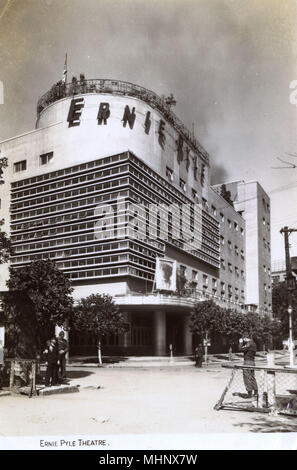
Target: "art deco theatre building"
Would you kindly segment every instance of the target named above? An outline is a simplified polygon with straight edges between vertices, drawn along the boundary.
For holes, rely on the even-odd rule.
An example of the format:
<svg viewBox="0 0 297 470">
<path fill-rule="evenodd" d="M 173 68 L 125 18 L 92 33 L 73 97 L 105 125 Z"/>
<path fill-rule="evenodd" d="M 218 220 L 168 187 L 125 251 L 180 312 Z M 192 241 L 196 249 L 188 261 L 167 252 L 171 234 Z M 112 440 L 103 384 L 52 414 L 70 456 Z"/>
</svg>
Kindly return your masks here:
<svg viewBox="0 0 297 470">
<path fill-rule="evenodd" d="M 172 97 L 165 99 L 146 89 L 127 82 L 107 80 L 86 80 L 82 78 L 69 84 L 57 84 L 39 100 L 37 121 L 35 130 L 0 143 L 1 155 L 8 158 L 9 166 L 5 171 L 5 184 L 0 187 L 1 215 L 5 220 L 4 230 L 10 235 L 15 250 L 10 263 L 17 268 L 36 260 L 51 258 L 72 281 L 75 299 L 95 293 L 110 293 L 125 315 L 130 330 L 122 336 L 106 338 L 105 351 L 133 354 L 166 355 L 171 343 L 178 355 L 192 353 L 192 337 L 189 327 L 189 314 L 194 303 L 205 298 L 212 298 L 221 305 L 242 310 L 247 301 L 245 297 L 246 274 L 245 269 L 245 218 L 227 200 L 222 192 L 210 186 L 210 164 L 208 154 L 172 111 Z M 156 288 L 156 266 L 160 260 L 167 260 L 177 272 L 176 291 Z M 72 332 L 71 341 L 73 352 L 88 353 L 95 349 L 93 335 L 79 336 Z M 8 275 L 8 265 L 0 267 L 2 290 Z M 259 301 L 255 308 L 264 308 L 264 304 Z"/>
</svg>

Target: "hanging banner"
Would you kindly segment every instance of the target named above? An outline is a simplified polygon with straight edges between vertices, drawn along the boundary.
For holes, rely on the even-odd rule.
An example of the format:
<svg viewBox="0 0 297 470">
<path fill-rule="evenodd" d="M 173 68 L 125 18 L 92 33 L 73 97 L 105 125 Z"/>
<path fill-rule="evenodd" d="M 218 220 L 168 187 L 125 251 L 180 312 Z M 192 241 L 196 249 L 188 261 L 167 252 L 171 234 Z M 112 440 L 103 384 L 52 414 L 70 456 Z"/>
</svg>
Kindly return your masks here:
<svg viewBox="0 0 297 470">
<path fill-rule="evenodd" d="M 156 258 L 155 286 L 156 290 L 176 291 L 176 279 L 177 265 L 176 261 L 160 258 Z"/>
</svg>

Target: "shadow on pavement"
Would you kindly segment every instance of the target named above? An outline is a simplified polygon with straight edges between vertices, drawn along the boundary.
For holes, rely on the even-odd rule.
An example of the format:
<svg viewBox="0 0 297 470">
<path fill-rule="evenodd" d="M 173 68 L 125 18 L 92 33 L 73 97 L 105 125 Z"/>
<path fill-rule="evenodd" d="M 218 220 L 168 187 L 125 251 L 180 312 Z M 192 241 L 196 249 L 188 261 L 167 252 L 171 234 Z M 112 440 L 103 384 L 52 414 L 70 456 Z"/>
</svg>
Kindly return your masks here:
<svg viewBox="0 0 297 470">
<path fill-rule="evenodd" d="M 233 425 L 236 427 L 248 427 L 250 432 L 257 432 L 266 433 L 279 432 L 277 433 L 286 432 L 297 432 L 297 418 L 283 417 L 274 418 L 254 417 L 250 422 L 246 422 Z"/>
<path fill-rule="evenodd" d="M 69 371 L 69 369 L 66 374 L 67 375 L 67 379 L 72 379 L 83 378 L 91 375 L 95 373 L 91 371 L 80 370 L 78 370 L 72 371 L 74 370 Z"/>
<path fill-rule="evenodd" d="M 115 356 L 107 357 L 109 356 L 104 356 L 102 362 L 103 360 L 103 365 L 105 364 L 109 364 L 122 362 L 127 361 L 128 358 L 127 357 L 119 356 Z M 88 357 L 79 361 L 82 363 L 85 364 L 93 363 L 98 364 L 98 357 Z M 75 358 L 72 358 L 73 362 L 75 362 Z"/>
</svg>

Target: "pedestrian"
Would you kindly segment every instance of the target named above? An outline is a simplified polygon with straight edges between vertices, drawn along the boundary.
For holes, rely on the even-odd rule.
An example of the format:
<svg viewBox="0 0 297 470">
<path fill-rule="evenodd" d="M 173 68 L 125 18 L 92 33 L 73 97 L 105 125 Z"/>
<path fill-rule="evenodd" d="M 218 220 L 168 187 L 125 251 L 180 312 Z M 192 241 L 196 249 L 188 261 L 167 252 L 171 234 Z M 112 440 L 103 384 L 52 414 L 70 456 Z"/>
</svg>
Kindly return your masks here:
<svg viewBox="0 0 297 470">
<path fill-rule="evenodd" d="M 201 343 L 195 348 L 195 367 L 197 367 L 201 368 L 202 367 L 203 355 L 203 347 Z"/>
<path fill-rule="evenodd" d="M 255 365 L 255 357 L 257 349 L 256 345 L 251 336 L 248 332 L 244 332 L 242 337 L 239 341 L 239 351 L 243 352 L 244 358 L 244 365 L 248 365 L 253 366 Z M 252 369 L 243 369 L 243 378 L 245 387 L 247 391 L 248 397 L 257 396 L 258 394 L 258 388 L 257 383 L 255 377 L 255 371 Z"/>
<path fill-rule="evenodd" d="M 46 356 L 46 363 L 47 367 L 46 371 L 45 384 L 47 386 L 52 386 L 57 385 L 58 366 L 59 360 L 59 352 L 57 342 L 55 337 L 51 338 L 53 339 L 47 341 L 47 347 L 44 352 Z"/>
<path fill-rule="evenodd" d="M 65 335 L 64 331 L 60 331 L 58 338 L 59 361 L 60 362 L 59 366 L 60 378 L 62 382 L 66 379 L 66 353 L 67 353 L 69 349 L 67 340 L 65 339 Z"/>
</svg>

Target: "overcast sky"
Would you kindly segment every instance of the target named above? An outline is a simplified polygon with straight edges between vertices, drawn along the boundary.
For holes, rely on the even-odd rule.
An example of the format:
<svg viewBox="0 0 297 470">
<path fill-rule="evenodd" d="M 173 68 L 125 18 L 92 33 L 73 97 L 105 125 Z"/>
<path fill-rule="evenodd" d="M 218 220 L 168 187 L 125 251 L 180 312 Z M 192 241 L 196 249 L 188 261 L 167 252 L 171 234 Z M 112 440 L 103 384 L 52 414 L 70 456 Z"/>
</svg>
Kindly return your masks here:
<svg viewBox="0 0 297 470">
<path fill-rule="evenodd" d="M 83 72 L 87 78 L 112 78 L 130 81 L 151 89 L 160 95 L 173 93 L 177 101 L 175 112 L 190 129 L 194 123 L 195 134 L 210 154 L 212 167 L 215 167 L 214 182 L 230 181 L 235 179 L 258 180 L 271 197 L 272 221 L 272 260 L 284 259 L 284 245 L 279 230 L 284 225 L 297 227 L 297 169 L 271 169 L 282 164 L 276 160 L 277 156 L 297 164 L 297 159 L 285 154 L 297 152 L 297 106 L 290 103 L 290 83 L 297 78 L 297 2 L 292 0 L 48 0 L 0 0 L 0 79 L 4 85 L 4 104 L 0 104 L 0 141 L 34 128 L 37 98 L 62 77 L 65 53 L 68 52 L 68 79 Z M 291 255 L 297 255 L 297 235 L 291 235 Z"/>
</svg>

